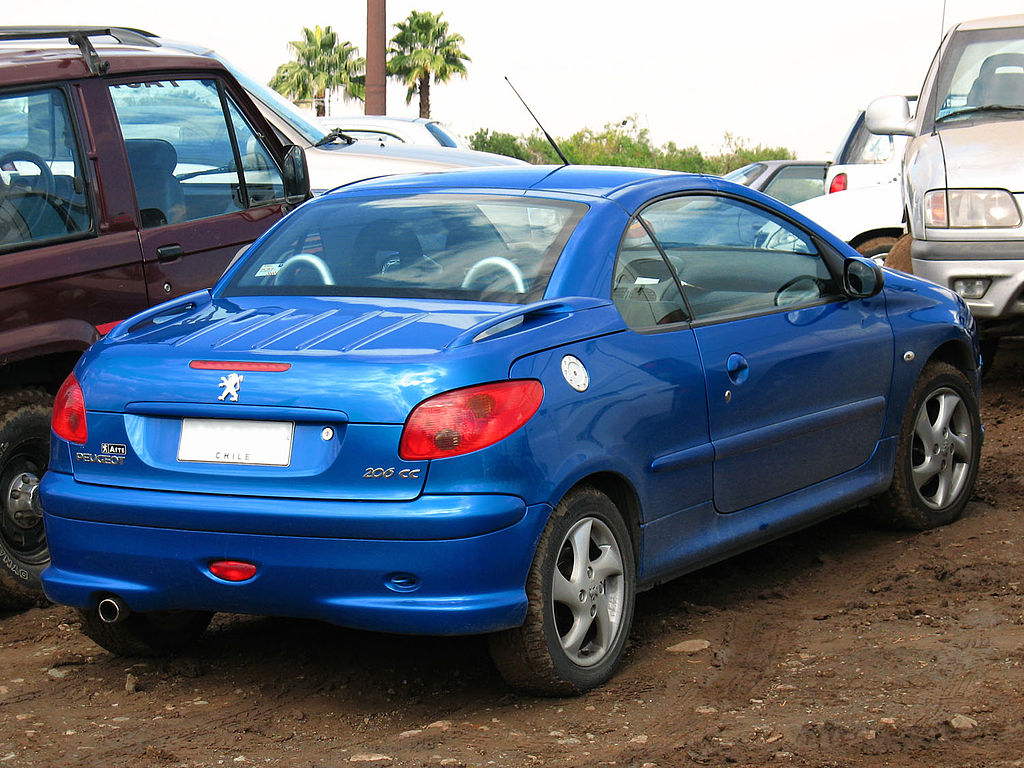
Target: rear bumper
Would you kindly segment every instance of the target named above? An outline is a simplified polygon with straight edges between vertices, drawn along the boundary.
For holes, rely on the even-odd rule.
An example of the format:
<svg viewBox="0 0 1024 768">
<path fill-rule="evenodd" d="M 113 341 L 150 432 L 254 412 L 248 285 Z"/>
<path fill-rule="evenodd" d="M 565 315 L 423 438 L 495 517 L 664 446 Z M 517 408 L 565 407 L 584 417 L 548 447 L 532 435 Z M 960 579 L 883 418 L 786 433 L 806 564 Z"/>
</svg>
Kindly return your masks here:
<svg viewBox="0 0 1024 768">
<path fill-rule="evenodd" d="M 53 601 L 86 609 L 93 608 L 103 596 L 118 595 L 132 611 L 196 610 L 314 618 L 353 628 L 396 633 L 448 635 L 490 632 L 522 624 L 526 609 L 525 582 L 539 536 L 552 510 L 544 504 L 526 507 L 517 521 L 500 529 L 465 537 L 427 540 L 328 537 L 179 529 L 79 519 L 78 508 L 92 508 L 74 494 L 95 490 L 62 473 L 47 474 L 44 497 L 51 564 L 42 574 L 45 594 Z M 133 491 L 138 520 L 146 522 L 149 508 L 184 503 L 200 504 L 202 495 Z M 210 562 L 231 559 L 255 563 L 259 568 L 254 578 L 238 583 L 225 582 L 209 573 Z M 415 518 L 419 501 L 397 504 L 367 503 L 368 507 L 400 508 Z M 278 499 L 248 500 L 273 504 L 280 515 L 287 517 L 287 502 Z M 112 502 L 121 490 L 99 489 Z M 237 499 L 221 497 L 217 512 Z M 464 503 L 474 497 L 452 497 Z M 481 503 L 495 497 L 480 496 Z"/>
</svg>

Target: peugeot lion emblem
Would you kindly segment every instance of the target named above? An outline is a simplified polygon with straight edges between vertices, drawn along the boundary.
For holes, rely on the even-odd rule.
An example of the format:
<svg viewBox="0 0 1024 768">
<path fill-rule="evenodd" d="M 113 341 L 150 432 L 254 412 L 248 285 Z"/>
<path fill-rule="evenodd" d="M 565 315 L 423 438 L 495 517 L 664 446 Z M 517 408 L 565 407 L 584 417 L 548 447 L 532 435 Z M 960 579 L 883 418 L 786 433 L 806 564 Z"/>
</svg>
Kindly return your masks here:
<svg viewBox="0 0 1024 768">
<path fill-rule="evenodd" d="M 219 395 L 218 400 L 224 401 L 230 398 L 230 402 L 237 402 L 239 398 L 239 390 L 244 377 L 236 373 L 232 373 L 225 377 L 220 377 L 219 387 L 223 388 L 224 391 Z"/>
</svg>

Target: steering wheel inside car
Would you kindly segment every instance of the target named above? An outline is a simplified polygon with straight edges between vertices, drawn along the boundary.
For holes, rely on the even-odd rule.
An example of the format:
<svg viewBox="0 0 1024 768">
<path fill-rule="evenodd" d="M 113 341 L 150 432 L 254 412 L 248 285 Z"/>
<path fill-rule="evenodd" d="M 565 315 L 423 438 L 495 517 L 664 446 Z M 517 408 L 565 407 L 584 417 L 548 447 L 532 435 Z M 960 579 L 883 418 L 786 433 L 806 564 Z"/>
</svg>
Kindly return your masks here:
<svg viewBox="0 0 1024 768">
<path fill-rule="evenodd" d="M 3 154 L 0 158 L 0 168 L 11 162 L 26 162 L 37 167 L 39 171 L 39 179 L 43 189 L 27 188 L 27 191 L 33 194 L 42 196 L 47 204 L 60 213 L 64 214 L 63 208 L 54 200 L 56 189 L 56 183 L 52 172 L 44 160 L 39 156 L 27 150 L 14 150 Z M 25 223 L 30 231 L 41 221 L 46 209 L 39 205 L 33 215 L 26 217 Z M 10 185 L 13 189 L 17 189 L 17 185 Z"/>
<path fill-rule="evenodd" d="M 483 289 L 489 288 L 493 280 L 489 275 L 495 271 L 505 271 L 512 279 L 516 293 L 526 293 L 525 282 L 521 271 L 515 263 L 504 257 L 498 256 L 491 256 L 476 262 L 467 272 L 460 286 L 464 289 L 470 289 L 474 288 Z"/>
<path fill-rule="evenodd" d="M 333 275 L 327 264 L 317 255 L 306 253 L 299 253 L 288 258 L 281 266 L 274 279 L 275 285 L 288 285 L 303 267 L 307 268 L 315 272 L 320 279 L 322 285 L 329 286 L 336 285 Z"/>
</svg>

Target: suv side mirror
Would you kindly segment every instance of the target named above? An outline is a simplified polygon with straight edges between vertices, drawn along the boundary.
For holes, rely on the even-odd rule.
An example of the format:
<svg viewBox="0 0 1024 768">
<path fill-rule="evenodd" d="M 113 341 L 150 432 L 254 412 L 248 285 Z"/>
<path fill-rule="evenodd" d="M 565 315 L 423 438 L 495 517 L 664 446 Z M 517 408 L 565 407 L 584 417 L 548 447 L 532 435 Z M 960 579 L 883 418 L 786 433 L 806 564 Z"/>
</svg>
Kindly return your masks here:
<svg viewBox="0 0 1024 768">
<path fill-rule="evenodd" d="M 286 150 L 283 166 L 283 176 L 285 192 L 285 202 L 289 205 L 298 205 L 310 197 L 310 186 L 307 163 L 303 149 L 296 145 L 289 145 Z"/>
<path fill-rule="evenodd" d="M 884 274 L 879 266 L 869 259 L 863 258 L 847 258 L 844 263 L 843 272 L 843 285 L 845 293 L 852 298 L 868 298 L 876 295 L 881 291 L 884 284 Z"/>
<path fill-rule="evenodd" d="M 882 135 L 899 135 L 914 136 L 914 129 L 908 99 L 904 96 L 885 96 L 873 100 L 869 105 L 865 113 L 865 122 L 868 129 L 871 133 Z"/>
</svg>

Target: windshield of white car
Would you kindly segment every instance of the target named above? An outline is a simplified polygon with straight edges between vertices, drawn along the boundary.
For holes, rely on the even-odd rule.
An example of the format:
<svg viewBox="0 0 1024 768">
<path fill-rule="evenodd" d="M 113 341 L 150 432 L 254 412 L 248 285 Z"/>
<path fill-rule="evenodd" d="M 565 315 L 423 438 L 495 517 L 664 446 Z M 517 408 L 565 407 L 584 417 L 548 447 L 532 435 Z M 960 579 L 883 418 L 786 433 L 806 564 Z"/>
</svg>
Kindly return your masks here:
<svg viewBox="0 0 1024 768">
<path fill-rule="evenodd" d="M 465 194 L 423 194 L 395 196 L 342 196 L 320 199 L 291 213 L 257 246 L 249 250 L 224 289 L 223 296 L 279 295 L 389 297 L 527 303 L 542 298 L 559 253 L 588 207 L 582 204 L 548 199 Z"/>
<path fill-rule="evenodd" d="M 1024 110 L 1024 28 L 1014 28 L 956 31 L 943 54 L 931 103 L 931 120 L 936 123 L 954 118 L 971 116 L 977 119 L 1000 119 L 1002 112 Z"/>
<path fill-rule="evenodd" d="M 307 117 L 289 101 L 280 94 L 267 86 L 262 84 L 239 70 L 218 54 L 212 54 L 230 71 L 246 91 L 252 96 L 257 99 L 295 129 L 312 146 L 320 146 L 320 142 L 324 141 L 328 132 Z"/>
</svg>

